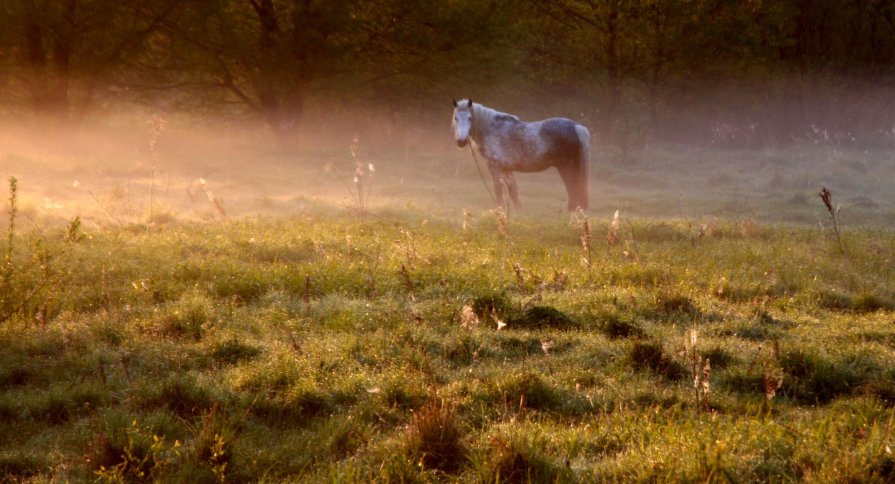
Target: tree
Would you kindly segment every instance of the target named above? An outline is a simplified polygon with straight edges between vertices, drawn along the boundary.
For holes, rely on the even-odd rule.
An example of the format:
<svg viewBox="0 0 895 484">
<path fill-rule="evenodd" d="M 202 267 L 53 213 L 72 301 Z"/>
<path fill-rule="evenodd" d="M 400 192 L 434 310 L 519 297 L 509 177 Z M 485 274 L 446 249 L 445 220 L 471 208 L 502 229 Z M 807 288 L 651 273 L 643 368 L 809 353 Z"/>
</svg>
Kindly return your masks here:
<svg viewBox="0 0 895 484">
<path fill-rule="evenodd" d="M 154 47 L 146 56 L 152 66 L 153 84 L 186 95 L 172 96 L 178 108 L 193 109 L 212 106 L 260 115 L 281 141 L 289 140 L 301 124 L 307 98 L 312 94 L 342 89 L 342 93 L 363 84 L 366 88 L 393 78 L 402 78 L 405 83 L 415 74 L 431 73 L 430 67 L 446 54 L 469 41 L 472 33 L 458 26 L 456 13 L 473 2 L 432 3 L 421 0 L 346 0 L 337 2 L 324 0 L 196 0 L 167 22 L 162 36 L 150 45 Z"/>
<path fill-rule="evenodd" d="M 160 20 L 171 13 L 181 0 L 165 0 L 137 2 L 121 2 L 114 0 L 9 0 L 5 5 L 4 35 L 0 37 L 0 62 L 4 63 L 9 74 L 3 86 L 8 96 L 9 103 L 39 114 L 71 119 L 79 119 L 97 98 L 98 92 L 113 84 L 129 58 L 141 50 L 145 39 L 160 25 Z"/>
</svg>

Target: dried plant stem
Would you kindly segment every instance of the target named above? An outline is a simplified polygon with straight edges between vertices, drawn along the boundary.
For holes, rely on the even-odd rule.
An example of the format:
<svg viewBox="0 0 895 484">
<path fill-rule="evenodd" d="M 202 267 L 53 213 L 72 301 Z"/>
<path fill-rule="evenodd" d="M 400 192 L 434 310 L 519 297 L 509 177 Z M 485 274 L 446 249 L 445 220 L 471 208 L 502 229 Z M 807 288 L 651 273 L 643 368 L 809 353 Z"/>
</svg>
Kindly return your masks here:
<svg viewBox="0 0 895 484">
<path fill-rule="evenodd" d="M 470 214 L 464 207 L 463 212 L 462 236 L 462 241 L 464 248 L 468 246 L 469 242 L 469 228 Z"/>
<path fill-rule="evenodd" d="M 303 298 L 303 303 L 304 301 L 306 315 L 310 315 L 310 303 L 311 283 L 311 279 L 310 275 L 305 275 L 305 284 Z"/>
<path fill-rule="evenodd" d="M 398 273 L 407 291 L 410 295 L 412 299 L 413 297 L 414 286 L 411 278 L 410 274 L 405 264 L 402 263 L 401 267 Z"/>
<path fill-rule="evenodd" d="M 829 214 L 832 221 L 834 230 L 840 249 L 844 251 L 844 246 L 842 240 L 839 226 L 841 221 L 840 216 L 840 211 L 838 206 L 834 209 L 832 202 L 832 194 L 826 187 L 822 187 L 822 189 L 818 194 L 822 200 Z"/>
<path fill-rule="evenodd" d="M 365 214 L 366 210 L 369 192 L 369 185 L 372 180 L 372 176 L 375 171 L 375 166 L 371 163 L 365 165 L 361 160 L 359 154 L 359 139 L 355 136 L 350 147 L 350 151 L 355 167 L 353 182 L 355 186 L 355 192 L 352 192 L 356 199 L 358 205 L 358 209 L 361 214 Z"/>
<path fill-rule="evenodd" d="M 91 190 L 76 180 L 73 185 L 77 188 L 79 187 L 84 189 L 91 197 L 103 211 L 116 225 L 120 226 L 122 225 L 119 219 L 113 215 L 109 209 L 101 202 Z"/>
<path fill-rule="evenodd" d="M 204 178 L 200 178 L 200 182 L 206 194 L 208 199 L 212 204 L 222 218 L 227 218 L 227 215 L 222 205 L 219 201 L 213 194 L 209 188 L 208 188 L 206 180 Z"/>
<path fill-rule="evenodd" d="M 152 222 L 154 215 L 154 186 L 156 171 L 156 166 L 158 155 L 158 149 L 160 137 L 165 125 L 165 120 L 158 115 L 154 115 L 149 119 L 148 124 L 150 125 L 151 135 L 149 146 L 152 159 L 152 167 L 150 171 L 149 209 L 149 221 Z"/>
<path fill-rule="evenodd" d="M 592 227 L 586 212 L 580 208 L 578 210 L 578 215 L 579 241 L 584 253 L 584 257 L 583 260 L 588 270 L 588 281 L 591 281 L 593 261 Z"/>
<path fill-rule="evenodd" d="M 155 170 L 154 165 L 150 173 L 150 179 L 149 202 L 149 222 L 151 223 L 154 217 L 154 192 Z"/>
<path fill-rule="evenodd" d="M 0 287 L 8 288 L 12 274 L 12 261 L 14 250 L 15 228 L 15 222 L 17 211 L 17 180 L 14 176 L 9 178 L 9 209 L 7 233 L 7 244 L 3 271 L 2 273 L 3 277 L 0 281 Z"/>
<path fill-rule="evenodd" d="M 606 237 L 607 243 L 607 255 L 610 253 L 612 245 L 618 241 L 619 216 L 619 210 L 616 210 L 614 213 L 613 219 L 608 228 Z"/>
<path fill-rule="evenodd" d="M 2 268 L 0 271 L 0 308 L 4 308 L 9 304 L 8 297 L 11 292 L 13 269 L 13 262 L 15 235 L 15 222 L 17 210 L 17 179 L 14 177 L 10 177 L 9 182 L 9 211 L 7 233 L 7 245 Z M 0 318 L 0 322 L 4 321 Z"/>
<path fill-rule="evenodd" d="M 509 209 L 509 203 L 505 206 L 498 207 L 497 215 L 498 227 L 499 231 L 504 238 L 508 239 L 510 235 L 509 232 L 509 216 L 510 218 Z"/>
</svg>

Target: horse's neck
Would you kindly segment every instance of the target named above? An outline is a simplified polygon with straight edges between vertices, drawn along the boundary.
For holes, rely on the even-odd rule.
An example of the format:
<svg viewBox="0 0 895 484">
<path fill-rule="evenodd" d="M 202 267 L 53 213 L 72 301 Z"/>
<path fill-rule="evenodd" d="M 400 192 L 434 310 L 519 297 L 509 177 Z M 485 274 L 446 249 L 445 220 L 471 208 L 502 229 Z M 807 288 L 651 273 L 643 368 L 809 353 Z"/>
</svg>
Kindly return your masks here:
<svg viewBox="0 0 895 484">
<path fill-rule="evenodd" d="M 503 114 L 495 110 L 479 104 L 473 105 L 472 138 L 480 145 L 484 143 L 489 133 L 488 127 L 496 116 Z"/>
</svg>

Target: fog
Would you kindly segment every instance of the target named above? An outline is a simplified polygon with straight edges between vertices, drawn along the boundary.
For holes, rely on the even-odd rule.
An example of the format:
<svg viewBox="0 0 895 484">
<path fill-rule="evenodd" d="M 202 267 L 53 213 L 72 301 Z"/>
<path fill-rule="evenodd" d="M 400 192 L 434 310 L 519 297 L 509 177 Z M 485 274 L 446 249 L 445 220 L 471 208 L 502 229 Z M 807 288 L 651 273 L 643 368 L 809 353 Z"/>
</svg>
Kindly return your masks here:
<svg viewBox="0 0 895 484">
<path fill-rule="evenodd" d="M 12 1 L 0 5 L 0 175 L 20 179 L 19 208 L 35 227 L 52 226 L 79 214 L 90 227 L 142 227 L 300 214 L 313 208 L 362 212 L 403 210 L 416 216 L 458 219 L 465 209 L 477 214 L 494 208 L 468 150 L 457 149 L 450 133 L 451 98 L 468 98 L 527 120 L 562 116 L 587 126 L 591 133 L 591 213 L 600 218 L 621 210 L 632 216 L 685 219 L 735 218 L 822 226 L 825 215 L 816 193 L 827 186 L 842 211 L 844 224 L 891 225 L 895 106 L 895 6 L 889 2 L 843 2 L 836 0 L 761 2 L 480 1 L 412 2 L 405 0 L 319 2 L 261 1 Z M 565 192 L 555 170 L 517 176 L 524 205 L 519 217 L 564 217 Z M 362 184 L 353 182 L 359 168 Z"/>
<path fill-rule="evenodd" d="M 216 223 L 250 218 L 338 212 L 372 217 L 401 211 L 420 219 L 435 217 L 459 223 L 465 210 L 478 215 L 494 208 L 469 150 L 456 147 L 450 127 L 451 103 L 447 98 L 440 109 L 413 115 L 366 107 L 359 110 L 312 108 L 286 144 L 258 119 L 162 112 L 136 107 L 73 124 L 46 118 L 6 118 L 0 128 L 0 175 L 19 179 L 19 212 L 33 229 L 56 227 L 77 215 L 93 229 L 131 227 L 144 228 L 183 223 Z M 563 100 L 528 104 L 517 101 L 491 106 L 519 114 L 525 121 L 548 116 L 569 116 L 591 128 L 591 214 L 608 219 L 616 209 L 634 217 L 711 221 L 717 219 L 753 219 L 760 222 L 824 226 L 827 216 L 817 193 L 823 185 L 832 191 L 845 225 L 891 226 L 895 205 L 891 182 L 895 176 L 895 132 L 879 130 L 865 134 L 811 123 L 785 143 L 764 137 L 762 124 L 742 124 L 732 116 L 712 116 L 690 109 L 667 113 L 674 130 L 619 133 L 619 125 L 603 125 L 577 113 Z M 564 218 L 566 193 L 555 169 L 541 173 L 516 175 L 524 209 L 511 209 L 513 218 Z M 360 188 L 354 180 L 357 165 L 365 172 Z M 487 104 L 488 92 L 479 101 Z M 357 199 L 361 187 L 364 201 Z"/>
</svg>

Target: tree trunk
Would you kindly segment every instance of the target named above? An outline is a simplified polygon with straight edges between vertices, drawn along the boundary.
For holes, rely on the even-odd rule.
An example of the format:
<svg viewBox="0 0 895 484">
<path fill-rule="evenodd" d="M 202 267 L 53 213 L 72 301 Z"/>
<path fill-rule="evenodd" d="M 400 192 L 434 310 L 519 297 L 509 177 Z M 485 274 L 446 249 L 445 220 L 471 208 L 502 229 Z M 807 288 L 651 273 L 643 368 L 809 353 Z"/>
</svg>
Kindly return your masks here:
<svg viewBox="0 0 895 484">
<path fill-rule="evenodd" d="M 294 146 L 297 141 L 297 137 L 301 124 L 304 113 L 304 107 L 305 91 L 301 88 L 296 88 L 290 93 L 277 99 L 278 101 L 266 107 L 264 114 L 267 124 L 275 136 L 279 145 L 283 148 L 288 148 Z"/>
<path fill-rule="evenodd" d="M 619 63 L 618 16 L 618 3 L 614 1 L 611 3 L 609 12 L 607 16 L 606 25 L 607 38 L 605 46 L 605 50 L 607 71 L 607 90 L 608 98 L 604 118 L 608 127 L 611 127 L 616 120 L 621 94 L 621 76 Z"/>
</svg>

